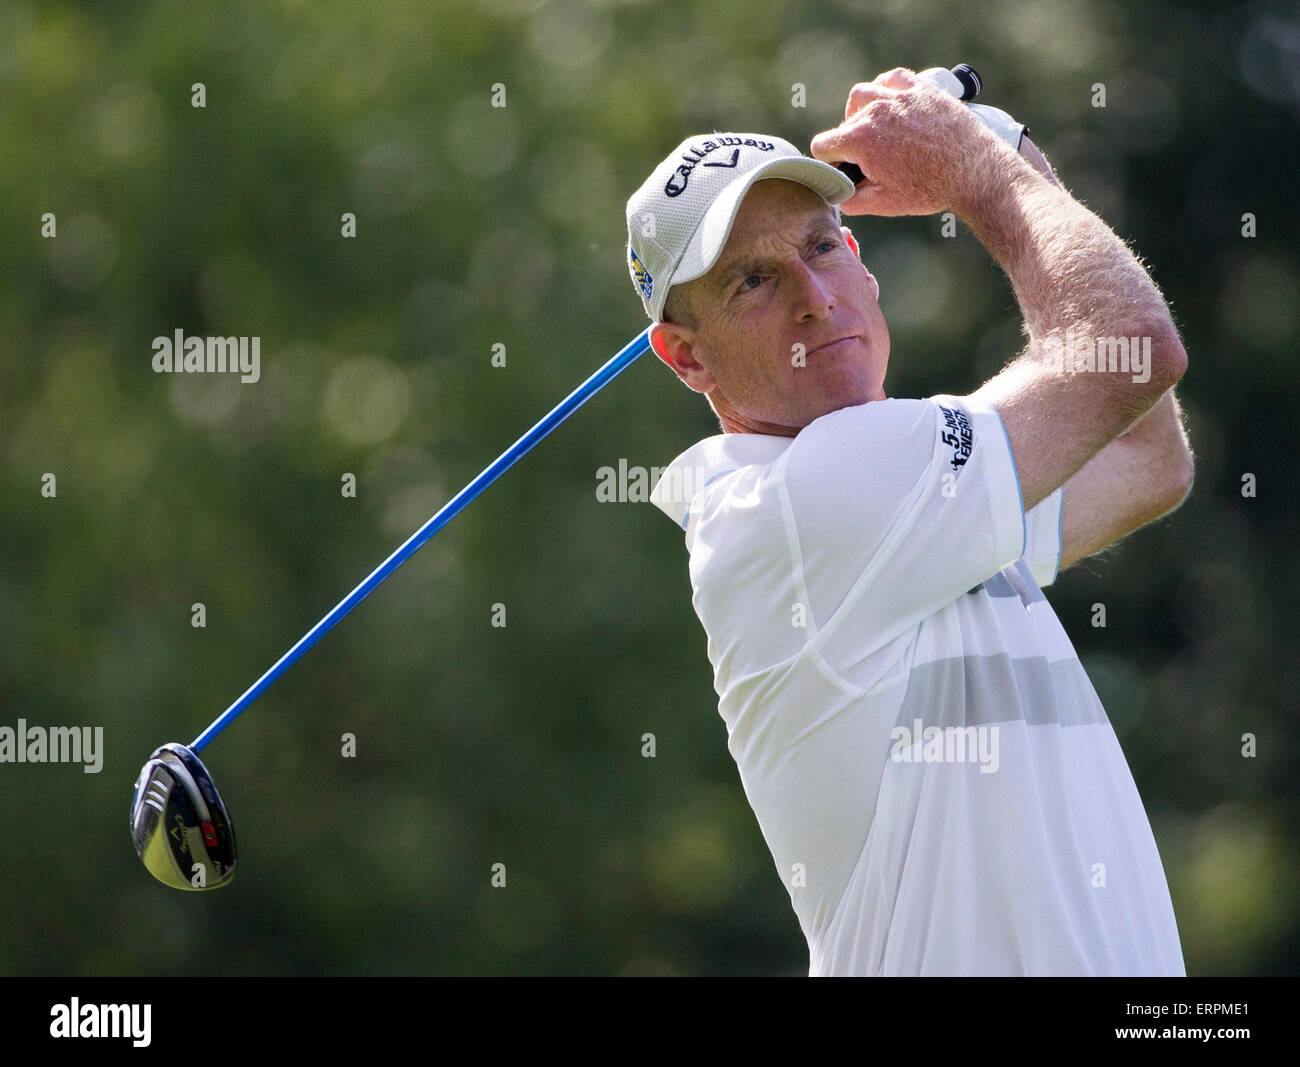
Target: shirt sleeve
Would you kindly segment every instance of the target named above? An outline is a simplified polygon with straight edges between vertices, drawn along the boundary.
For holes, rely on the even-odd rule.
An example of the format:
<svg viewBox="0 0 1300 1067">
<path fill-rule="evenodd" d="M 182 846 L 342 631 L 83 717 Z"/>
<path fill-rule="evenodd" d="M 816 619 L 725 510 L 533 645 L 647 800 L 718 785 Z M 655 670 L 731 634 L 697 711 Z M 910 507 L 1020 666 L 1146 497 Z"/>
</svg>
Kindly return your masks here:
<svg viewBox="0 0 1300 1067">
<path fill-rule="evenodd" d="M 785 486 L 813 624 L 820 629 L 831 630 L 848 614 L 871 620 L 871 634 L 856 633 L 853 640 L 877 647 L 952 602 L 1024 555 L 1027 541 L 1025 515 L 1014 459 L 999 414 L 990 404 L 973 398 L 942 395 L 920 400 L 884 400 L 839 410 L 814 421 L 797 436 L 786 455 Z"/>
<path fill-rule="evenodd" d="M 1039 586 L 1045 587 L 1051 584 L 1059 572 L 1059 563 L 1062 546 L 1061 533 L 1064 485 L 1026 512 L 1027 544 L 1024 558 Z"/>
</svg>

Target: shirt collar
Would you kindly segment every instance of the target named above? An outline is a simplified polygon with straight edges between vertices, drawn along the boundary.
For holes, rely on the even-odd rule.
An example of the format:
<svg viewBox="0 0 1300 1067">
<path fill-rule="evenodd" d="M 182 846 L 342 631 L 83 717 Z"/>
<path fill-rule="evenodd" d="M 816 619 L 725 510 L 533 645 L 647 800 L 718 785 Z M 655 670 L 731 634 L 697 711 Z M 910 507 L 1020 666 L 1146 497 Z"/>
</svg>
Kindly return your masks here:
<svg viewBox="0 0 1300 1067">
<path fill-rule="evenodd" d="M 665 470 L 650 495 L 650 500 L 684 530 L 687 526 L 691 500 L 710 482 L 728 473 L 746 466 L 771 463 L 782 455 L 795 439 L 789 437 L 744 433 L 723 433 L 700 441 L 677 457 Z"/>
</svg>

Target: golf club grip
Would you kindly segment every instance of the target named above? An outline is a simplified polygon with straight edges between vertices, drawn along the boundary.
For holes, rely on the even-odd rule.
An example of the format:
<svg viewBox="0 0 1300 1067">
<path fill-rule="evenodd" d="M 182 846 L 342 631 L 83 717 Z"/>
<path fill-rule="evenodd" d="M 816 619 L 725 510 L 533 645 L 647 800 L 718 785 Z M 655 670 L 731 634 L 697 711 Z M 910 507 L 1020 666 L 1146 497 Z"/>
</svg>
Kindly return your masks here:
<svg viewBox="0 0 1300 1067">
<path fill-rule="evenodd" d="M 326 633 L 430 539 L 471 501 L 612 379 L 650 348 L 648 326 L 514 443 L 413 534 L 311 629 L 209 726 L 189 747 L 196 752 L 200 751 Z"/>
<path fill-rule="evenodd" d="M 976 71 L 968 64 L 961 63 L 947 71 L 955 80 L 956 84 L 946 80 L 942 84 L 933 77 L 931 71 L 922 72 L 917 76 L 947 91 L 963 102 L 967 103 L 975 99 L 982 90 L 982 80 Z M 866 178 L 863 172 L 855 163 L 844 161 L 834 165 L 857 186 Z M 934 74 L 942 72 L 942 68 L 935 68 Z"/>
</svg>

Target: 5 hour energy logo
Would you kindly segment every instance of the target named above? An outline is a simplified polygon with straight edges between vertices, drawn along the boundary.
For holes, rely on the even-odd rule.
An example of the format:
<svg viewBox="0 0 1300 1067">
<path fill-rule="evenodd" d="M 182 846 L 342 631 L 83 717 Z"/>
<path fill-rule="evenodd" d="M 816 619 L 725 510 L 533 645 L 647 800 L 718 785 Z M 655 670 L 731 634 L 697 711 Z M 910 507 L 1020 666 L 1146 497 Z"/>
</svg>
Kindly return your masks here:
<svg viewBox="0 0 1300 1067">
<path fill-rule="evenodd" d="M 130 1038 L 134 1047 L 148 1047 L 151 1041 L 151 1004 L 81 1004 L 78 997 L 72 997 L 69 1004 L 57 1003 L 51 1007 L 50 1034 L 52 1038 Z"/>
<path fill-rule="evenodd" d="M 946 428 L 940 434 L 940 439 L 953 450 L 951 465 L 954 471 L 958 471 L 968 461 L 971 454 L 973 437 L 972 430 L 968 417 L 963 411 L 953 409 L 940 404 L 940 409 L 943 414 Z"/>
</svg>

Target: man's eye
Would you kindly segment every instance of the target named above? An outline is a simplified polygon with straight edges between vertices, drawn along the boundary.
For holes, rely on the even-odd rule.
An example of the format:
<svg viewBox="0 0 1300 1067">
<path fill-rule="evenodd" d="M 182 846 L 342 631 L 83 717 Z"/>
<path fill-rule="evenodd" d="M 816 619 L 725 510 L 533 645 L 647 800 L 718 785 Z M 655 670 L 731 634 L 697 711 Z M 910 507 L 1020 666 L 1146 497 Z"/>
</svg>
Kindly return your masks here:
<svg viewBox="0 0 1300 1067">
<path fill-rule="evenodd" d="M 824 251 L 828 252 L 835 249 L 836 243 L 831 240 L 825 240 L 817 245 L 817 251 Z"/>
<path fill-rule="evenodd" d="M 757 287 L 762 281 L 761 277 L 757 275 L 749 275 L 741 284 L 742 290 L 751 290 Z"/>
</svg>

